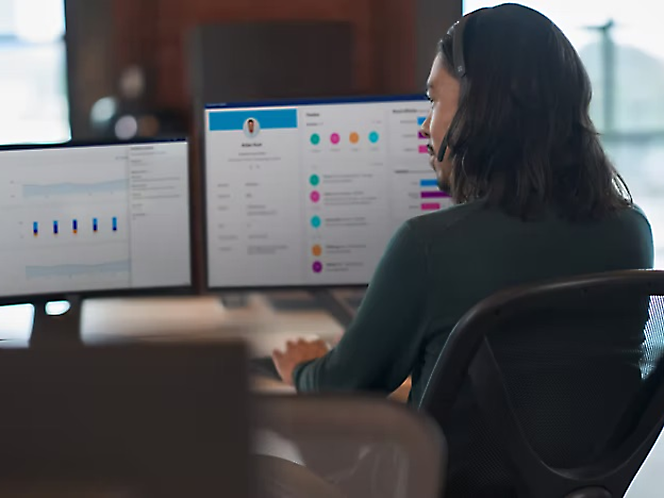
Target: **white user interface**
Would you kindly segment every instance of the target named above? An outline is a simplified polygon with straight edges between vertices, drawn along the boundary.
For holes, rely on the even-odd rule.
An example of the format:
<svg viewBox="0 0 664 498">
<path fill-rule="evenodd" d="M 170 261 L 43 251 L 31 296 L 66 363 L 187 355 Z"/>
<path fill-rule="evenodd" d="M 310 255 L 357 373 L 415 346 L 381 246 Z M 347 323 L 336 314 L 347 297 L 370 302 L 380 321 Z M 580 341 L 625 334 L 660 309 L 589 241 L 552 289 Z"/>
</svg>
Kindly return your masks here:
<svg viewBox="0 0 664 498">
<path fill-rule="evenodd" d="M 209 105 L 206 110 L 205 157 L 208 281 L 211 288 L 341 285 L 363 285 L 368 283 L 394 231 L 407 219 L 449 206 L 451 200 L 438 189 L 435 176 L 430 166 L 426 138 L 419 130 L 431 107 L 425 98 L 411 96 L 379 99 L 307 102 L 254 105 Z"/>
<path fill-rule="evenodd" d="M 191 286 L 187 142 L 183 141 L 164 142 L 76 147 L 61 147 L 15 150 L 0 150 L 0 228 L 4 235 L 0 240 L 0 296 L 17 296 Z"/>
</svg>

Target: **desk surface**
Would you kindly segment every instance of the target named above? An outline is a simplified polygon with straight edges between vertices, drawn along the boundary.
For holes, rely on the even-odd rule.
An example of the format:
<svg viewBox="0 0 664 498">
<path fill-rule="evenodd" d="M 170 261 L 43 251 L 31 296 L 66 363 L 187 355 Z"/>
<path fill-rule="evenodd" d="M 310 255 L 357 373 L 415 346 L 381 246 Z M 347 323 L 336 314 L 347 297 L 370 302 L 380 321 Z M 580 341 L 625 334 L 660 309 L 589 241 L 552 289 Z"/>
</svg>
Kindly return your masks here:
<svg viewBox="0 0 664 498">
<path fill-rule="evenodd" d="M 108 299 L 90 300 L 83 303 L 81 330 L 83 340 L 88 343 L 129 340 L 136 341 L 202 340 L 210 341 L 241 337 L 247 341 L 255 355 L 262 356 L 272 351 L 273 347 L 282 344 L 282 339 L 287 336 L 314 334 L 328 341 L 334 340 L 343 333 L 343 329 L 323 310 L 311 310 L 278 312 L 273 309 L 266 298 L 260 295 L 252 295 L 245 306 L 234 309 L 226 308 L 217 297 Z M 32 306 L 12 306 L 0 308 L 0 339 L 11 345 L 28 341 L 32 316 Z"/>
<path fill-rule="evenodd" d="M 89 300 L 83 303 L 81 332 L 84 343 L 95 344 L 123 341 L 219 341 L 241 338 L 247 342 L 253 356 L 269 356 L 274 349 L 283 346 L 287 340 L 295 336 L 317 336 L 333 345 L 341 336 L 344 330 L 325 310 L 307 306 L 301 309 L 275 310 L 266 296 L 258 294 L 249 295 L 245 305 L 231 308 L 224 306 L 219 298 L 214 296 L 197 297 L 112 299 Z M 26 347 L 29 337 L 33 311 L 31 306 L 0 307 L 0 343 L 7 347 Z M 257 376 L 253 381 L 254 389 L 260 392 L 294 393 L 293 389 L 280 382 Z M 398 399 L 406 399 L 409 389 L 408 382 L 394 396 Z M 287 293 L 292 301 L 304 296 L 297 293 Z"/>
</svg>

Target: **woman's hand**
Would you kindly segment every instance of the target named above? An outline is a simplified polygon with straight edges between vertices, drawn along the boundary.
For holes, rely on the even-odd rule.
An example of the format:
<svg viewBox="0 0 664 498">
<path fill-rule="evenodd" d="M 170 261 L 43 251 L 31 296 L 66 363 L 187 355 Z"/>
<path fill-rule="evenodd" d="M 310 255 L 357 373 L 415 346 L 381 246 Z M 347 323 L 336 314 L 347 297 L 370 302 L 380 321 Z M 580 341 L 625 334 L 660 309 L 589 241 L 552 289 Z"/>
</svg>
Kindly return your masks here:
<svg viewBox="0 0 664 498">
<path fill-rule="evenodd" d="M 275 366 L 283 381 L 289 385 L 293 385 L 293 372 L 298 365 L 324 356 L 330 351 L 325 341 L 320 340 L 309 342 L 302 339 L 296 342 L 289 341 L 286 345 L 286 350 L 283 352 L 275 350 L 272 355 Z"/>
</svg>

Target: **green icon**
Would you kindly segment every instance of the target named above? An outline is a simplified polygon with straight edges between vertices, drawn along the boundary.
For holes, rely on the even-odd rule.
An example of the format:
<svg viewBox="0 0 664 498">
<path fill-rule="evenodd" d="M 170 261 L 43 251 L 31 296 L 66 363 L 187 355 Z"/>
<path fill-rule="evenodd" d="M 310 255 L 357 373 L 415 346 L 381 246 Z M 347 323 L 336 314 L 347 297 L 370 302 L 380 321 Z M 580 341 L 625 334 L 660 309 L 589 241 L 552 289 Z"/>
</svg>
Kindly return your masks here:
<svg viewBox="0 0 664 498">
<path fill-rule="evenodd" d="M 318 228 L 321 226 L 321 221 L 320 217 L 316 216 L 314 216 L 313 218 L 312 216 L 311 223 L 312 227 L 317 229 Z"/>
<path fill-rule="evenodd" d="M 319 185 L 320 181 L 320 179 L 318 175 L 314 174 L 312 175 L 311 175 L 309 180 L 311 185 L 314 186 L 314 187 Z"/>
<path fill-rule="evenodd" d="M 314 133 L 313 135 L 312 133 L 310 140 L 313 145 L 318 145 L 320 142 L 320 135 L 316 133 Z"/>
</svg>

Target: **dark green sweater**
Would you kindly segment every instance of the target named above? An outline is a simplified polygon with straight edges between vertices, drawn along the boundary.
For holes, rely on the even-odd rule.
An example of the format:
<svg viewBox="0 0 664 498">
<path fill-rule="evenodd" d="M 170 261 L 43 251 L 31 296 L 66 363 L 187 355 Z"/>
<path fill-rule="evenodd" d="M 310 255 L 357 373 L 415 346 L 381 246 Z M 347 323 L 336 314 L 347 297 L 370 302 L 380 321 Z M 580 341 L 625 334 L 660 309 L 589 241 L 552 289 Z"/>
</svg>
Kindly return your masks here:
<svg viewBox="0 0 664 498">
<path fill-rule="evenodd" d="M 451 330 L 461 316 L 482 299 L 508 286 L 571 275 L 624 269 L 651 268 L 653 264 L 653 245 L 650 225 L 640 209 L 626 209 L 599 222 L 585 223 L 569 223 L 551 215 L 539 221 L 527 222 L 509 216 L 478 201 L 416 218 L 405 223 L 394 236 L 376 271 L 356 318 L 336 348 L 323 358 L 298 366 L 294 374 L 295 385 L 300 392 L 333 391 L 368 391 L 390 393 L 412 375 L 411 403 L 418 404 L 436 360 Z"/>
</svg>

